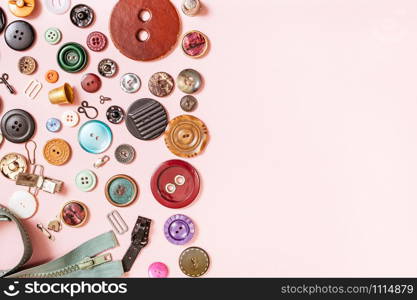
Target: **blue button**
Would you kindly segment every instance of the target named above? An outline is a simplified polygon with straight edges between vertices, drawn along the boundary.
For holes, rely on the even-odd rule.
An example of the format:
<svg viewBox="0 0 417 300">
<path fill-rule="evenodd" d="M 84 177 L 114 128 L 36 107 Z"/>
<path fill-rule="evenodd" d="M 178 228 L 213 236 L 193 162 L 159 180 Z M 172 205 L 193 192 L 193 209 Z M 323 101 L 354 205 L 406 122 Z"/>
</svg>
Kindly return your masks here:
<svg viewBox="0 0 417 300">
<path fill-rule="evenodd" d="M 51 132 L 56 132 L 60 130 L 61 128 L 61 121 L 59 119 L 53 118 L 51 118 L 47 120 L 46 125 L 47 130 Z"/>
<path fill-rule="evenodd" d="M 107 150 L 110 146 L 112 142 L 112 132 L 108 125 L 101 121 L 95 120 L 91 120 L 83 124 L 79 130 L 78 135 L 78 139 L 81 147 L 86 151 L 90 153 L 97 154 L 101 153 Z"/>
</svg>

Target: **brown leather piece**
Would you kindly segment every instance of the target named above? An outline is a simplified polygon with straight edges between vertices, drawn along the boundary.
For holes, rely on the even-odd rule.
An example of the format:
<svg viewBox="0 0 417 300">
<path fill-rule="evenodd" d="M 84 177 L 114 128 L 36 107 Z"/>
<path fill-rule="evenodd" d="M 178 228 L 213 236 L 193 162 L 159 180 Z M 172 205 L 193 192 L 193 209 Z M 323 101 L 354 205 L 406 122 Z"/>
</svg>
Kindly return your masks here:
<svg viewBox="0 0 417 300">
<path fill-rule="evenodd" d="M 180 21 L 178 13 L 176 9 L 170 0 L 120 0 L 113 9 L 110 21 L 110 31 L 112 41 L 122 54 L 134 60 L 143 61 L 149 61 L 161 58 L 169 53 L 175 46 L 179 38 L 180 30 Z M 144 30 L 148 32 L 149 38 L 143 42 L 139 40 L 138 35 L 140 30 Z M 141 20 L 140 15 L 143 10 L 149 11 L 151 15 L 150 19 L 145 22 Z"/>
</svg>

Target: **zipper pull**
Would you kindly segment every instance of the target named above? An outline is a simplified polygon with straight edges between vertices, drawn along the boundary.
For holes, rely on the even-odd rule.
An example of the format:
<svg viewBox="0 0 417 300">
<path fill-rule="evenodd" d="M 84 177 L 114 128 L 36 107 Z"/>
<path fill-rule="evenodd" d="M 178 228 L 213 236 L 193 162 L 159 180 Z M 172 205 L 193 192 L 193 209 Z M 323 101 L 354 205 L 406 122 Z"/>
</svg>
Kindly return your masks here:
<svg viewBox="0 0 417 300">
<path fill-rule="evenodd" d="M 90 269 L 102 264 L 112 261 L 112 257 L 111 253 L 107 253 L 99 256 L 93 257 L 88 257 L 78 264 L 80 270 Z"/>
</svg>

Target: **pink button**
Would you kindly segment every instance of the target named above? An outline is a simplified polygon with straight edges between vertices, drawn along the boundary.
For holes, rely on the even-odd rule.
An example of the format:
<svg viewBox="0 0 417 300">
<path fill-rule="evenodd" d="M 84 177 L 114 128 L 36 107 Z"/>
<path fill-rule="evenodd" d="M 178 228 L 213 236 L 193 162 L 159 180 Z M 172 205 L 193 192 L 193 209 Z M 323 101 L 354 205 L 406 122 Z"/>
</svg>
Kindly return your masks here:
<svg viewBox="0 0 417 300">
<path fill-rule="evenodd" d="M 151 264 L 148 269 L 148 274 L 150 278 L 164 278 L 168 277 L 168 268 L 164 263 L 158 262 L 154 262 L 156 263 Z"/>
</svg>

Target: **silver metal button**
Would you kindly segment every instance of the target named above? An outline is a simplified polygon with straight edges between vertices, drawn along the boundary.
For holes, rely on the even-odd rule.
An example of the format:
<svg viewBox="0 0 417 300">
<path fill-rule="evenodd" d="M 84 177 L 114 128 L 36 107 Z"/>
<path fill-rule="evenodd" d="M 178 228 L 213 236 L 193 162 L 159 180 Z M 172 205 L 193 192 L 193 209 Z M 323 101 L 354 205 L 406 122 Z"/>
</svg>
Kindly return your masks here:
<svg viewBox="0 0 417 300">
<path fill-rule="evenodd" d="M 124 164 L 128 164 L 132 162 L 134 160 L 135 156 L 135 150 L 131 145 L 125 144 L 121 144 L 123 145 L 118 146 L 115 151 L 115 157 L 117 161 Z"/>
<path fill-rule="evenodd" d="M 101 76 L 109 78 L 112 77 L 117 73 L 118 67 L 116 62 L 110 59 L 106 58 L 106 59 L 101 60 L 98 65 L 98 71 Z"/>
</svg>

